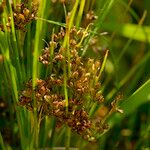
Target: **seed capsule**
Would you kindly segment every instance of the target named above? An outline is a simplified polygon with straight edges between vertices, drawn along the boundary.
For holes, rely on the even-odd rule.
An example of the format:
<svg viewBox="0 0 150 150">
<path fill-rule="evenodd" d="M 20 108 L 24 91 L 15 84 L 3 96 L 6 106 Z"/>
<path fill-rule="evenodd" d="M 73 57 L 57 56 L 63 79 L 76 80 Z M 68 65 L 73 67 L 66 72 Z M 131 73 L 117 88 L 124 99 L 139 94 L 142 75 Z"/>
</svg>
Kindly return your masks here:
<svg viewBox="0 0 150 150">
<path fill-rule="evenodd" d="M 5 24 L 7 25 L 5 26 L 10 27 L 11 26 L 9 22 Z"/>
<path fill-rule="evenodd" d="M 18 17 L 18 19 L 22 22 L 26 21 L 25 20 L 25 18 L 23 14 L 19 14 Z"/>
<path fill-rule="evenodd" d="M 60 54 L 56 55 L 54 59 L 58 61 L 60 61 L 64 59 L 64 56 Z"/>
<path fill-rule="evenodd" d="M 23 12 L 25 17 L 27 18 L 28 17 L 30 12 L 29 9 L 25 8 L 24 7 Z"/>
<path fill-rule="evenodd" d="M 73 72 L 72 77 L 76 79 L 77 79 L 79 74 L 78 71 L 74 71 L 76 72 Z"/>
</svg>

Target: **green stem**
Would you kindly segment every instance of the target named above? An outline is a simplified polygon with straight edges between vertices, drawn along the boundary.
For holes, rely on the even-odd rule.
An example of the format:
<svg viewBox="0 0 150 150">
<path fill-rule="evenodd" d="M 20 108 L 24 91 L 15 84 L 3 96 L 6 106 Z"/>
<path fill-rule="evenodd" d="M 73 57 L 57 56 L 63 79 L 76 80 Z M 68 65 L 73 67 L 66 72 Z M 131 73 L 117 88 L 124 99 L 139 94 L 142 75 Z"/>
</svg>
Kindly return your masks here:
<svg viewBox="0 0 150 150">
<path fill-rule="evenodd" d="M 70 51 L 69 46 L 70 34 L 70 30 L 73 25 L 73 23 L 77 9 L 79 2 L 79 0 L 76 0 L 75 4 L 71 12 L 71 15 L 67 17 L 70 17 L 66 19 L 66 23 L 67 29 L 63 44 L 63 48 L 66 48 L 67 49 L 67 57 L 66 55 L 65 51 L 64 53 L 67 58 L 68 63 L 66 64 L 66 60 L 65 59 L 63 63 L 64 65 L 64 90 L 66 105 L 66 112 L 68 112 L 68 104 L 69 106 L 68 98 L 67 83 L 67 73 L 68 75 L 69 77 L 70 75 L 71 70 L 70 65 Z M 67 68 L 68 66 L 68 72 L 67 72 Z M 66 65 L 68 64 L 68 65 L 67 67 Z"/>
<path fill-rule="evenodd" d="M 6 149 L 4 143 L 1 133 L 0 131 L 0 146 L 1 150 L 5 150 Z"/>
<path fill-rule="evenodd" d="M 106 64 L 106 62 L 108 55 L 109 50 L 106 50 L 106 51 L 102 65 L 98 76 L 96 79 L 96 82 L 98 82 L 99 78 L 100 78 Z"/>
<path fill-rule="evenodd" d="M 71 130 L 67 125 L 66 130 L 66 135 L 65 136 L 66 142 L 65 146 L 66 144 L 65 150 L 69 150 L 70 146 L 70 142 L 71 134 Z"/>
<path fill-rule="evenodd" d="M 78 8 L 79 0 L 76 0 L 75 4 L 71 12 L 71 13 L 68 26 L 69 30 L 70 30 L 73 24 L 73 23 L 77 9 Z"/>
<path fill-rule="evenodd" d="M 64 91 L 65 97 L 66 107 L 66 111 L 68 114 L 68 107 L 69 103 L 68 100 L 68 96 L 67 83 L 67 75 L 66 68 L 66 64 L 64 64 Z"/>
<path fill-rule="evenodd" d="M 39 20 L 44 21 L 48 23 L 60 26 L 65 27 L 67 26 L 65 25 L 67 24 L 58 22 L 51 20 L 44 19 L 42 18 L 36 17 L 36 20 Z"/>
<path fill-rule="evenodd" d="M 34 55 L 33 60 L 33 65 L 32 78 L 32 82 L 33 90 L 36 84 L 36 79 L 38 75 L 38 70 L 39 72 L 38 68 L 38 64 L 39 50 L 40 50 L 42 46 L 41 42 L 43 33 L 42 31 L 43 29 L 43 22 L 40 22 L 40 20 L 37 20 L 36 27 L 35 42 L 34 50 L 33 55 Z M 44 0 L 46 1 L 41 1 L 40 4 L 38 12 L 38 16 L 43 17 L 44 15 L 45 10 L 46 6 L 46 2 L 48 1 Z"/>
<path fill-rule="evenodd" d="M 17 41 L 16 37 L 15 28 L 13 16 L 12 8 L 10 2 L 11 1 L 8 1 L 9 9 L 10 9 L 11 21 L 11 26 L 12 36 L 13 46 L 15 47 L 13 47 L 16 59 L 15 57 L 15 61 L 17 69 L 17 73 L 19 76 L 18 75 L 19 81 L 18 79 L 19 83 L 21 82 L 23 77 L 22 76 L 22 70 L 20 64 L 20 60 L 18 50 Z M 11 41 L 11 36 L 10 39 Z"/>
<path fill-rule="evenodd" d="M 89 113 L 89 117 L 91 117 L 94 113 L 97 107 L 97 103 L 94 103 L 91 108 Z"/>
<path fill-rule="evenodd" d="M 85 0 L 82 0 L 80 4 L 80 6 L 77 18 L 76 23 L 76 27 L 79 27 L 81 21 L 84 8 L 85 4 Z"/>
<path fill-rule="evenodd" d="M 31 50 L 31 42 L 29 42 L 27 43 L 26 44 L 27 58 L 27 78 L 28 80 L 31 76 L 31 70 L 32 70 L 31 66 L 32 62 L 31 64 L 32 60 L 31 53 L 32 55 Z M 27 28 L 28 32 L 27 33 L 27 41 L 31 41 L 31 24 L 29 24 Z"/>
<path fill-rule="evenodd" d="M 51 136 L 49 144 L 50 144 L 50 148 L 53 148 L 54 146 L 55 138 L 54 140 L 55 136 L 55 132 L 56 124 L 56 120 L 57 119 L 53 118 L 51 120 L 51 129 L 52 129 L 51 133 L 52 131 Z"/>
</svg>

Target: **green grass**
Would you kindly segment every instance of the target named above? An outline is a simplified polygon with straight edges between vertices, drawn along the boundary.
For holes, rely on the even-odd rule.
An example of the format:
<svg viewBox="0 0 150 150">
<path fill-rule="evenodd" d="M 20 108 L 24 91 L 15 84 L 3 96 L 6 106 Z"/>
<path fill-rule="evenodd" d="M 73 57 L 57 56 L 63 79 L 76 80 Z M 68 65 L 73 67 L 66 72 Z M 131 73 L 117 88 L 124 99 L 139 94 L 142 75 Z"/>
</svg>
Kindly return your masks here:
<svg viewBox="0 0 150 150">
<path fill-rule="evenodd" d="M 63 4 L 59 2 L 53 3 L 49 0 L 41 1 L 38 7 L 37 16 L 25 26 L 25 31 L 16 29 L 15 19 L 11 3 L 7 0 L 5 5 L 4 1 L 0 2 L 4 10 L 0 15 L 0 23 L 4 28 L 0 32 L 0 149 L 18 149 L 29 150 L 48 147 L 52 148 L 57 147 L 65 147 L 66 150 L 70 147 L 76 147 L 80 149 L 120 149 L 123 145 L 125 149 L 131 149 L 134 141 L 135 144 L 134 149 L 146 149 L 150 148 L 149 142 L 150 134 L 150 89 L 150 71 L 149 67 L 150 63 L 150 39 L 149 35 L 150 31 L 149 22 L 150 15 L 148 11 L 150 2 L 147 0 L 142 4 L 134 1 L 120 0 L 99 0 L 95 1 L 89 0 L 76 0 L 74 4 L 72 1 Z M 25 83 L 32 78 L 32 90 L 36 89 L 37 84 L 36 79 L 45 79 L 53 73 L 54 66 L 52 64 L 46 68 L 38 61 L 43 49 L 50 44 L 49 41 L 53 41 L 53 33 L 59 33 L 61 26 L 66 30 L 65 38 L 61 41 L 61 46 L 66 49 L 63 54 L 67 60 L 63 60 L 63 68 L 58 64 L 56 70 L 63 70 L 63 89 L 56 88 L 55 91 L 63 94 L 66 108 L 66 115 L 69 111 L 69 98 L 73 95 L 68 87 L 68 80 L 72 75 L 70 63 L 71 63 L 70 34 L 73 25 L 78 29 L 85 28 L 84 32 L 80 40 L 77 44 L 80 56 L 84 59 L 93 58 L 101 61 L 101 68 L 97 76 L 93 73 L 95 79 L 91 81 L 91 87 L 101 80 L 101 87 L 100 92 L 104 94 L 105 101 L 104 105 L 110 112 L 105 118 L 110 128 L 102 134 L 97 135 L 98 139 L 97 143 L 89 143 L 65 124 L 58 128 L 56 118 L 47 116 L 41 121 L 40 121 L 38 112 L 36 108 L 36 92 L 32 92 L 33 104 L 35 107 L 33 111 L 29 111 L 24 107 L 18 105 L 21 93 L 25 88 Z M 83 96 L 87 102 L 85 106 L 88 111 L 90 117 L 100 117 L 102 106 L 91 100 L 89 94 Z M 99 18 L 89 25 L 85 20 L 86 15 L 89 10 L 93 10 Z M 124 95 L 119 102 L 117 99 L 116 108 L 123 110 L 123 114 L 116 112 L 112 113 L 111 107 L 111 103 L 119 95 Z M 50 50 L 50 61 L 52 61 L 56 50 L 53 46 Z M 93 47 L 90 41 L 97 37 L 97 42 Z M 27 5 L 31 12 L 31 4 L 32 0 L 29 0 Z M 10 29 L 7 28 L 8 24 L 8 16 L 11 17 L 10 25 Z M 13 0 L 14 8 L 19 1 Z M 124 135 L 124 131 L 129 131 L 129 134 Z M 102 35 L 103 32 L 108 32 L 108 35 Z M 70 12 L 69 16 L 66 15 Z M 107 49 L 106 53 L 103 52 Z"/>
</svg>

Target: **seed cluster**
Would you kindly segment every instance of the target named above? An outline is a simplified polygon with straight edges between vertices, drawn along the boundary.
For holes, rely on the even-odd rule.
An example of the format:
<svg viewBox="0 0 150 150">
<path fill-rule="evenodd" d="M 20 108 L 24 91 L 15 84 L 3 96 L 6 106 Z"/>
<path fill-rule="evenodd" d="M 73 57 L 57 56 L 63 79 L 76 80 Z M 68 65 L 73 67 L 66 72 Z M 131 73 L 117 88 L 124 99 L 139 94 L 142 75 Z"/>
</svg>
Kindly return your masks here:
<svg viewBox="0 0 150 150">
<path fill-rule="evenodd" d="M 51 77 L 46 80 L 38 79 L 36 81 L 36 86 L 33 93 L 32 86 L 32 82 L 31 80 L 26 83 L 26 88 L 22 93 L 20 97 L 20 101 L 18 104 L 21 106 L 25 106 L 28 110 L 32 111 L 35 110 L 37 111 L 39 116 L 42 118 L 46 116 L 53 116 L 57 118 L 57 126 L 60 126 L 64 124 L 67 124 L 71 129 L 79 134 L 85 139 L 92 142 L 96 141 L 96 139 L 97 133 L 101 133 L 105 130 L 107 125 L 105 123 L 105 126 L 101 126 L 101 124 L 97 122 L 93 122 L 88 113 L 86 109 L 86 106 L 82 95 L 78 94 L 78 92 L 77 91 L 77 96 L 72 96 L 72 98 L 69 98 L 69 102 L 68 111 L 66 114 L 66 103 L 65 98 L 62 93 L 61 95 L 60 89 L 57 93 L 58 88 L 55 92 L 56 86 L 61 87 L 62 83 L 60 79 L 55 79 L 54 81 L 53 77 Z M 36 102 L 36 104 L 34 104 L 33 97 L 35 98 Z"/>
<path fill-rule="evenodd" d="M 50 42 L 49 47 L 46 47 L 43 51 L 42 55 L 39 57 L 39 61 L 43 63 L 44 65 L 48 65 L 52 64 L 53 68 L 52 72 L 53 76 L 51 78 L 53 81 L 52 85 L 59 84 L 57 83 L 61 84 L 61 88 L 63 85 L 63 80 L 64 70 L 61 68 L 64 68 L 64 61 L 66 64 L 66 66 L 69 66 L 70 70 L 69 74 L 67 78 L 67 87 L 72 97 L 76 97 L 78 99 L 84 99 L 85 95 L 91 97 L 91 99 L 96 101 L 97 102 L 101 103 L 105 100 L 104 99 L 100 90 L 101 85 L 100 84 L 100 83 L 96 81 L 98 77 L 99 71 L 101 66 L 100 62 L 93 59 L 87 58 L 89 59 L 81 58 L 79 55 L 79 49 L 78 44 L 81 40 L 84 35 L 85 34 L 83 28 L 82 30 L 78 30 L 74 27 L 70 32 L 70 57 L 68 61 L 68 56 L 64 55 L 66 50 L 62 47 L 59 46 L 63 44 L 61 42 L 65 35 L 65 32 L 62 28 L 61 30 L 58 34 L 58 35 L 54 34 L 52 39 L 54 40 Z M 52 49 L 54 49 L 54 53 L 52 55 L 50 54 Z M 74 44 L 71 43 L 73 42 Z"/>
<path fill-rule="evenodd" d="M 98 19 L 98 16 L 96 16 L 93 10 L 89 10 L 86 14 L 84 20 L 83 24 L 84 22 L 84 26 L 86 26 L 94 21 Z"/>
<path fill-rule="evenodd" d="M 39 60 L 42 64 L 48 67 L 52 67 L 50 75 L 44 80 L 40 79 L 36 79 L 36 86 L 34 90 L 32 88 L 32 80 L 28 81 L 26 85 L 26 89 L 21 93 L 19 105 L 25 106 L 27 109 L 31 110 L 36 109 L 41 116 L 42 117 L 47 116 L 54 116 L 57 118 L 58 126 L 63 124 L 67 124 L 71 129 L 79 134 L 85 139 L 89 141 L 95 141 L 97 133 L 101 130 L 101 134 L 106 128 L 106 125 L 102 125 L 96 121 L 93 122 L 91 118 L 89 117 L 88 110 L 90 110 L 91 104 L 96 102 L 101 105 L 104 101 L 103 95 L 100 90 L 101 86 L 98 77 L 101 66 L 100 62 L 93 59 L 88 58 L 88 59 L 80 57 L 79 53 L 80 51 L 80 47 L 79 45 L 86 36 L 85 29 L 81 29 L 77 30 L 74 26 L 70 31 L 69 38 L 70 36 L 69 44 L 69 48 L 70 54 L 66 56 L 67 49 L 62 46 L 66 33 L 65 29 L 61 28 L 59 34 L 53 34 L 52 39 L 49 43 L 48 47 L 43 50 Z M 68 94 L 68 100 L 69 104 L 67 108 L 66 101 L 64 93 L 64 84 L 65 80 L 64 76 L 65 72 L 65 65 L 66 67 L 66 87 Z"/>
<path fill-rule="evenodd" d="M 13 13 L 13 17 L 14 21 L 15 29 L 20 30 L 26 31 L 25 28 L 26 25 L 33 20 L 34 20 L 37 14 L 38 4 L 32 3 L 31 6 L 30 10 L 27 6 L 27 4 L 23 3 L 19 3 L 21 4 L 17 4 L 15 8 L 13 7 L 12 6 Z M 8 22 L 6 24 L 7 29 L 10 31 L 11 27 L 11 21 L 12 19 L 10 15 L 8 18 Z M 2 30 L 4 30 L 4 27 L 1 25 Z"/>
</svg>

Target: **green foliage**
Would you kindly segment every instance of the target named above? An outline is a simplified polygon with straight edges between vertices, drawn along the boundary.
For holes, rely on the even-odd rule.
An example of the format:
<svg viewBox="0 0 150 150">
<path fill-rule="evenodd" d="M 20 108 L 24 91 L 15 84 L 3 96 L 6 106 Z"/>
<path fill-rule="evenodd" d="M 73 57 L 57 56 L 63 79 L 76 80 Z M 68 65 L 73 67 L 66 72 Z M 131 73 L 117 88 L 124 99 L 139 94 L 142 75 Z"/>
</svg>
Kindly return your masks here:
<svg viewBox="0 0 150 150">
<path fill-rule="evenodd" d="M 149 149 L 150 133 L 150 68 L 150 33 L 149 20 L 150 16 L 149 12 L 150 0 L 143 1 L 111 0 L 69 0 L 71 1 L 47 0 L 38 2 L 30 0 L 13 0 L 12 3 L 8 0 L 3 0 L 0 4 L 0 149 L 21 149 L 25 150 L 30 149 L 62 147 L 69 149 L 69 147 L 76 147 L 80 149 L 123 149 Z M 49 92 L 41 94 L 44 87 Z M 80 81 L 80 87 L 75 85 Z M 85 124 L 79 126 L 83 120 Z M 78 98 L 83 103 L 79 104 Z M 91 144 L 87 141 L 96 142 Z M 89 82 L 84 81 L 86 78 Z M 47 65 L 42 65 L 40 62 Z M 94 132 L 94 137 L 91 136 Z M 47 86 L 49 82 L 51 85 Z"/>
</svg>

